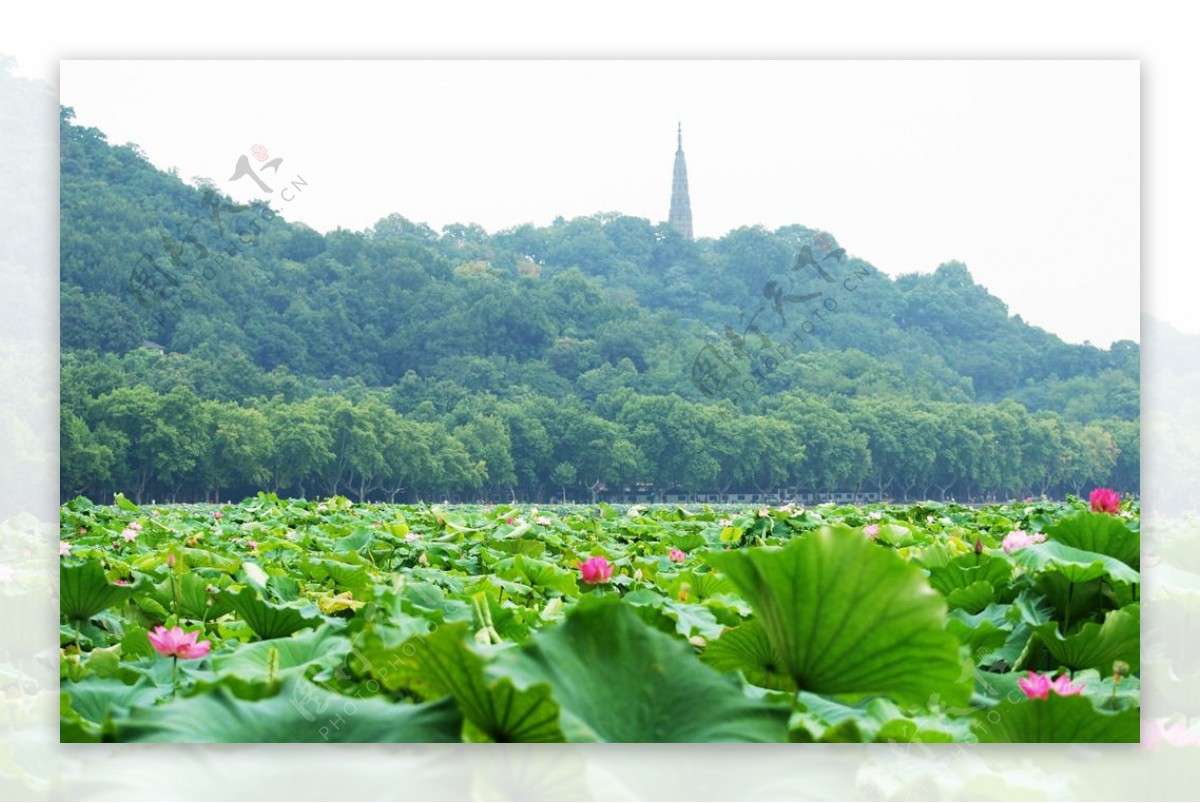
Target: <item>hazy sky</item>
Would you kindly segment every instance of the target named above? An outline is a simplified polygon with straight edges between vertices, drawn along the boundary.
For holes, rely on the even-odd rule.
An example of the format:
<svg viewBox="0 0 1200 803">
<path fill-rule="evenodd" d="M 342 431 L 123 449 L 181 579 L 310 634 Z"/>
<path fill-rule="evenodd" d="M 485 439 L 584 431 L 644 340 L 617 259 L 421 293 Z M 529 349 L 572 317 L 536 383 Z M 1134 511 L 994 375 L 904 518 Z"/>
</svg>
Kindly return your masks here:
<svg viewBox="0 0 1200 803">
<path fill-rule="evenodd" d="M 282 160 L 274 187 L 297 176 L 307 183 L 289 204 L 276 199 L 275 208 L 320 230 L 365 228 L 393 211 L 436 228 L 451 222 L 477 222 L 489 231 L 608 210 L 663 221 L 668 211 L 676 122 L 682 120 L 696 235 L 716 238 L 739 226 L 801 224 L 830 230 L 847 250 L 892 275 L 931 271 L 944 261 L 959 260 L 1016 314 L 1073 342 L 1139 338 L 1139 64 L 1134 61 L 441 61 L 63 61 L 60 74 L 61 102 L 75 108 L 78 122 L 102 129 L 113 143 L 136 142 L 160 168 L 177 167 L 181 178 L 207 177 L 239 199 L 263 196 L 249 178 L 228 182 L 238 158 L 258 143 Z"/>
</svg>

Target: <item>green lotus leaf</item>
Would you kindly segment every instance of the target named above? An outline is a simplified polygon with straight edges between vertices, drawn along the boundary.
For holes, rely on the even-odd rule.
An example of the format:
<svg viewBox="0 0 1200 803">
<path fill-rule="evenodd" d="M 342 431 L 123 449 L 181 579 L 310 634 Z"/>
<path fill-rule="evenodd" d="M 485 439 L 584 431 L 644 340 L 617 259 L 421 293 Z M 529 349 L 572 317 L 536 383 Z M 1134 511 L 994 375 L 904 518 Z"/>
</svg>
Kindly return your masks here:
<svg viewBox="0 0 1200 803">
<path fill-rule="evenodd" d="M 231 607 L 247 624 L 259 638 L 266 640 L 288 636 L 306 627 L 315 627 L 325 620 L 318 615 L 292 606 L 280 605 L 261 600 L 253 588 L 245 587 L 238 592 L 224 591 L 222 595 Z"/>
<path fill-rule="evenodd" d="M 529 585 L 544 596 L 547 591 L 554 591 L 566 596 L 578 596 L 579 590 L 576 579 L 577 574 L 545 561 L 518 554 L 495 563 L 494 570 L 501 578 Z"/>
<path fill-rule="evenodd" d="M 1051 743 L 1138 742 L 1140 737 L 1139 709 L 1130 708 L 1117 712 L 1099 710 L 1084 695 L 1060 696 L 1051 691 L 1047 699 L 1024 699 L 1014 702 L 1010 699 L 993 708 L 977 712 L 973 717 L 972 728 L 980 742 Z"/>
<path fill-rule="evenodd" d="M 968 647 L 978 663 L 980 659 L 990 661 L 997 650 L 1003 647 L 1013 630 L 1013 625 L 1008 617 L 1009 605 L 989 604 L 974 615 L 962 609 L 951 610 L 947 623 L 947 629 L 958 637 L 962 643 Z"/>
<path fill-rule="evenodd" d="M 755 615 L 782 662 L 782 669 L 800 689 L 825 694 L 883 694 L 902 702 L 924 704 L 935 694 L 949 703 L 965 704 L 970 694 L 970 672 L 964 672 L 957 638 L 945 630 L 946 602 L 929 584 L 923 572 L 888 549 L 882 549 L 853 529 L 824 527 L 791 541 L 783 548 L 756 548 L 713 554 L 709 562 L 728 575 L 754 608 Z"/>
<path fill-rule="evenodd" d="M 1108 514 L 1083 511 L 1063 519 L 1047 528 L 1046 533 L 1052 540 L 1080 550 L 1107 555 L 1136 569 L 1140 566 L 1140 534 L 1131 530 L 1121 518 Z"/>
<path fill-rule="evenodd" d="M 1129 664 L 1133 672 L 1137 672 L 1140 661 L 1140 605 L 1134 604 L 1118 610 L 1107 612 L 1102 623 L 1092 622 L 1086 623 L 1077 631 L 1065 637 L 1060 633 L 1057 622 L 1049 622 L 1036 627 L 1035 631 L 1053 656 L 1063 665 L 1073 670 L 1095 668 L 1104 677 L 1112 675 L 1112 663 L 1116 660 L 1121 660 Z"/>
<path fill-rule="evenodd" d="M 510 677 L 520 689 L 547 683 L 561 710 L 560 726 L 569 741 L 606 742 L 759 742 L 784 741 L 788 709 L 745 697 L 741 684 L 701 663 L 686 643 L 645 625 L 631 606 L 612 596 L 587 596 L 574 607 L 563 624 L 543 630 L 518 649 L 503 651 L 488 668 L 493 677 Z"/>
<path fill-rule="evenodd" d="M 983 610 L 996 601 L 996 590 L 991 583 L 981 580 L 972 583 L 964 588 L 957 588 L 946 595 L 947 604 L 953 609 L 960 609 L 970 613 L 977 613 Z"/>
<path fill-rule="evenodd" d="M 240 699 L 232 690 L 220 685 L 207 689 L 205 693 L 159 705 L 132 709 L 128 718 L 117 723 L 117 735 L 121 741 L 138 742 L 242 743 L 265 742 L 290 743 L 326 742 L 373 743 L 408 742 L 459 742 L 462 723 L 457 708 L 451 700 L 424 704 L 395 703 L 379 698 L 348 697 L 327 691 L 300 677 L 286 682 L 278 694 L 258 701 Z"/>
<path fill-rule="evenodd" d="M 560 742 L 564 740 L 558 724 L 559 709 L 551 697 L 551 689 L 544 684 L 525 689 L 516 689 L 510 679 L 502 677 L 490 680 L 485 675 L 486 660 L 468 645 L 470 629 L 465 622 L 440 627 L 433 634 L 416 636 L 394 653 L 393 660 L 425 684 L 421 692 L 429 696 L 448 695 L 453 699 L 469 725 L 467 736 L 474 741 L 515 742 Z"/>
<path fill-rule="evenodd" d="M 1012 578 L 1012 565 L 1002 557 L 969 554 L 949 560 L 946 564 L 930 567 L 929 584 L 948 598 L 956 591 L 968 588 L 980 582 L 986 582 L 994 589 L 1005 588 Z M 951 607 L 966 607 L 961 605 L 956 605 L 951 601 Z M 982 607 L 971 612 L 981 611 Z"/>
<path fill-rule="evenodd" d="M 128 685 L 115 678 L 102 678 L 93 676 L 76 683 L 63 682 L 61 688 L 63 703 L 60 716 L 65 723 L 73 723 L 77 729 L 70 730 L 77 738 L 68 739 L 64 730 L 62 741 L 85 740 L 90 741 L 99 736 L 101 728 L 110 720 L 122 717 L 134 706 L 152 704 L 158 698 L 169 693 L 169 689 L 158 687 L 149 678 L 141 677 L 136 683 Z"/>
<path fill-rule="evenodd" d="M 68 620 L 80 622 L 85 621 L 109 608 L 124 603 L 132 593 L 131 587 L 110 583 L 100 565 L 92 560 L 84 563 L 71 565 L 65 563 L 60 565 L 60 614 Z"/>
<path fill-rule="evenodd" d="M 795 691 L 794 681 L 783 669 L 783 664 L 758 620 L 751 620 L 737 627 L 726 630 L 718 640 L 708 645 L 702 657 L 704 662 L 720 672 L 741 671 L 749 683 L 768 689 L 784 691 Z"/>
<path fill-rule="evenodd" d="M 329 666 L 339 661 L 349 648 L 349 639 L 335 632 L 330 625 L 324 625 L 316 630 L 286 639 L 276 639 L 239 645 L 232 653 L 213 654 L 212 667 L 217 676 L 232 675 L 247 681 L 262 682 L 302 674 L 305 668 L 312 665 Z"/>
<path fill-rule="evenodd" d="M 331 578 L 337 590 L 348 590 L 355 591 L 371 585 L 371 579 L 366 566 L 356 565 L 330 559 L 314 559 L 304 561 L 303 566 L 310 576 L 318 582 L 323 582 Z"/>
<path fill-rule="evenodd" d="M 1054 541 L 1048 541 L 1017 550 L 1012 556 L 1014 563 L 1026 570 L 1033 572 L 1056 571 L 1072 583 L 1083 583 L 1106 576 L 1117 582 L 1136 583 L 1140 581 L 1139 573 L 1121 561 L 1107 555 L 1083 550 Z"/>
</svg>

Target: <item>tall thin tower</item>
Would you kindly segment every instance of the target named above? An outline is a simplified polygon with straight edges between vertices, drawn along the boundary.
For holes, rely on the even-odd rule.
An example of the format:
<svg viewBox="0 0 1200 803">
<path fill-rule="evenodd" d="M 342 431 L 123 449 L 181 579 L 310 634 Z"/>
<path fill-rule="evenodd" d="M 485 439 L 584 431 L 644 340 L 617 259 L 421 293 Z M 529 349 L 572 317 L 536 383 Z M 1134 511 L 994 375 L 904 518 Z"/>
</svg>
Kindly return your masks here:
<svg viewBox="0 0 1200 803">
<path fill-rule="evenodd" d="M 669 220 L 669 224 L 689 240 L 693 239 L 692 218 L 689 195 L 686 164 L 682 144 L 681 122 L 677 128 L 678 147 L 675 155 Z"/>
</svg>

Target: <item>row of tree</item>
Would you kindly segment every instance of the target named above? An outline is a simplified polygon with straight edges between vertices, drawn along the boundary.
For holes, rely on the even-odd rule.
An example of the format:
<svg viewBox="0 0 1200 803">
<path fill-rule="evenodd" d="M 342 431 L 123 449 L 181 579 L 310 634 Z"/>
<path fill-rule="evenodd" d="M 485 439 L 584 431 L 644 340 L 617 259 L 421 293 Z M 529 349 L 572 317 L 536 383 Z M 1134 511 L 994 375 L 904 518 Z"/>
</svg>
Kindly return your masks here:
<svg viewBox="0 0 1200 803">
<path fill-rule="evenodd" d="M 673 395 L 647 396 L 626 389 L 601 397 L 591 409 L 576 399 L 534 395 L 505 399 L 486 394 L 467 395 L 442 412 L 428 399 L 401 413 L 384 393 L 324 394 L 290 402 L 278 396 L 245 404 L 204 399 L 182 385 L 165 392 L 139 384 L 65 402 L 62 409 L 62 487 L 65 498 L 80 493 L 104 499 L 121 490 L 134 497 L 179 501 L 240 497 L 261 489 L 303 495 L 343 493 L 365 500 L 411 501 L 443 498 L 592 499 L 625 495 L 630 489 L 692 493 L 870 490 L 892 498 L 979 498 L 1074 493 L 1096 484 L 1136 491 L 1139 472 L 1138 424 L 1124 420 L 1078 426 L 1049 411 L 1032 415 L 1018 404 L 918 403 L 901 398 L 821 398 L 802 392 L 783 393 L 749 414 L 725 403 L 700 404 Z"/>
</svg>

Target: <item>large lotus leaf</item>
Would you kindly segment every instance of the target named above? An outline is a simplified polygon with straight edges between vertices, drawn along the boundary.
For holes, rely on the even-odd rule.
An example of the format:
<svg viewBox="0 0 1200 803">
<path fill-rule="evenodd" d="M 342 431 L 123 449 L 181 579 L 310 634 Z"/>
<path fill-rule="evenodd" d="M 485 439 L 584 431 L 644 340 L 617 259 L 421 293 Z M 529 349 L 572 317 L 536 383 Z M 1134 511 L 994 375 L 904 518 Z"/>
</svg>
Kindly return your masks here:
<svg viewBox="0 0 1200 803">
<path fill-rule="evenodd" d="M 232 675 L 247 681 L 267 682 L 269 678 L 285 678 L 303 673 L 305 668 L 312 665 L 328 666 L 342 659 L 349 648 L 349 640 L 326 625 L 314 631 L 286 639 L 277 639 L 239 645 L 234 652 L 226 654 L 215 654 L 212 659 L 212 670 L 219 676 Z"/>
<path fill-rule="evenodd" d="M 734 586 L 725 576 L 715 572 L 702 572 L 686 571 L 665 583 L 665 589 L 675 599 L 698 602 L 737 592 Z"/>
<path fill-rule="evenodd" d="M 242 699 L 220 684 L 199 695 L 152 707 L 135 708 L 126 720 L 117 722 L 117 735 L 120 741 L 141 742 L 244 743 L 265 742 L 294 743 L 318 742 L 376 743 L 397 742 L 459 742 L 462 723 L 456 706 L 450 700 L 420 705 L 390 702 L 380 698 L 348 697 L 329 692 L 299 677 L 286 683 L 278 695 L 255 701 Z"/>
<path fill-rule="evenodd" d="M 977 712 L 973 718 L 973 729 L 980 742 L 1051 743 L 1138 742 L 1140 737 L 1139 709 L 1130 708 L 1117 712 L 1097 710 L 1087 697 L 1082 695 L 1060 696 L 1051 691 L 1047 699 L 1019 700 L 1015 702 L 1008 700 L 993 708 Z"/>
<path fill-rule="evenodd" d="M 226 591 L 223 594 L 232 608 L 261 639 L 272 639 L 284 637 L 306 627 L 314 627 L 320 624 L 323 620 L 320 616 L 291 606 L 279 605 L 261 600 L 253 588 L 245 587 L 238 592 Z"/>
<path fill-rule="evenodd" d="M 174 610 L 175 598 L 175 582 L 179 582 L 179 614 L 183 619 L 202 620 L 213 620 L 230 611 L 228 600 L 221 595 L 207 593 L 210 586 L 219 589 L 229 585 L 230 581 L 228 575 L 210 579 L 193 572 L 189 572 L 180 576 L 171 575 L 154 586 L 155 592 L 154 599 L 163 605 L 165 610 Z"/>
<path fill-rule="evenodd" d="M 414 692 L 423 699 L 440 695 L 435 691 L 429 692 L 426 684 L 413 676 L 412 667 L 404 664 L 399 649 L 404 642 L 416 635 L 426 633 L 432 625 L 427 620 L 397 613 L 388 623 L 371 623 L 354 636 L 349 650 L 345 657 L 345 668 L 355 675 L 376 680 L 383 689 L 392 692 L 401 691 Z"/>
<path fill-rule="evenodd" d="M 443 589 L 431 583 L 416 582 L 406 584 L 404 588 L 404 601 L 402 607 L 407 612 L 416 614 L 435 622 L 450 621 L 468 621 L 472 618 L 471 604 L 463 600 L 448 597 Z"/>
<path fill-rule="evenodd" d="M 1015 623 L 1022 622 L 1033 627 L 1043 624 L 1052 620 L 1054 615 L 1054 610 L 1047 600 L 1030 589 L 1023 589 L 1013 602 L 1008 611 L 1008 618 Z"/>
<path fill-rule="evenodd" d="M 946 602 L 929 584 L 922 570 L 850 529 L 825 527 L 795 539 L 782 548 L 756 548 L 713 554 L 709 562 L 729 576 L 749 601 L 787 672 L 799 689 L 825 694 L 885 694 L 901 702 L 924 704 L 935 694 L 950 704 L 964 704 L 970 697 L 970 673 L 964 673 L 957 639 L 945 630 Z"/>
<path fill-rule="evenodd" d="M 113 606 L 124 603 L 132 593 L 131 587 L 110 583 L 100 565 L 95 562 L 90 561 L 73 565 L 64 564 L 60 565 L 60 614 L 67 619 L 74 621 L 84 621 Z"/>
<path fill-rule="evenodd" d="M 504 579 L 516 581 L 531 586 L 543 595 L 548 591 L 555 591 L 566 596 L 578 596 L 579 590 L 576 579 L 577 574 L 545 561 L 519 554 L 497 562 L 494 567 L 495 573 Z"/>
<path fill-rule="evenodd" d="M 212 568 L 228 574 L 235 574 L 242 564 L 241 558 L 222 555 L 215 551 L 196 548 L 185 548 L 181 550 L 183 557 L 183 566 L 190 568 Z M 161 562 L 161 558 L 156 558 L 157 562 Z"/>
<path fill-rule="evenodd" d="M 643 621 L 667 632 L 675 632 L 686 638 L 697 635 L 709 640 L 718 639 L 725 628 L 719 623 L 711 610 L 702 605 L 679 602 L 663 596 L 653 589 L 643 588 L 626 594 L 623 598 L 626 602 L 636 607 Z"/>
<path fill-rule="evenodd" d="M 1117 582 L 1136 583 L 1141 579 L 1139 573 L 1121 561 L 1103 554 L 1082 550 L 1053 540 L 1016 550 L 1012 556 L 1015 563 L 1030 572 L 1057 571 L 1072 583 L 1083 583 L 1106 576 Z"/>
<path fill-rule="evenodd" d="M 60 743 L 96 743 L 101 741 L 102 735 L 102 727 L 87 720 L 71 708 L 71 696 L 63 690 L 60 694 L 60 722 L 59 739 Z"/>
<path fill-rule="evenodd" d="M 333 541 L 331 547 L 333 551 L 358 551 L 370 546 L 375 538 L 375 533 L 370 527 L 360 527 L 351 534 Z M 399 534 L 401 538 L 407 533 L 407 527 Z"/>
<path fill-rule="evenodd" d="M 977 555 L 971 554 L 952 559 L 943 565 L 930 567 L 929 584 L 949 599 L 957 591 L 965 590 L 981 582 L 987 583 L 994 589 L 1000 589 L 1007 586 L 1012 576 L 1012 566 L 1006 559 L 989 555 Z M 990 599 L 971 613 L 977 612 L 994 600 Z M 951 607 L 967 607 L 964 605 L 957 605 L 950 600 Z"/>
<path fill-rule="evenodd" d="M 964 645 L 968 646 L 978 665 L 982 659 L 985 663 L 994 663 L 996 651 L 1004 645 L 1012 633 L 1013 625 L 1008 617 L 1009 605 L 990 604 L 974 615 L 960 609 L 951 611 L 947 621 L 947 629 L 956 635 Z"/>
<path fill-rule="evenodd" d="M 485 661 L 467 645 L 469 629 L 465 622 L 440 627 L 432 635 L 421 635 L 408 641 L 395 655 L 399 663 L 426 684 L 430 693 L 448 695 L 454 699 L 466 720 L 475 728 L 471 736 L 497 742 L 562 742 L 564 738 L 558 723 L 559 713 L 548 685 L 540 684 L 519 691 L 508 678 L 503 677 L 490 681 L 484 675 Z"/>
<path fill-rule="evenodd" d="M 795 687 L 791 677 L 783 669 L 783 664 L 758 620 L 750 620 L 737 627 L 726 630 L 718 640 L 708 646 L 702 657 L 703 661 L 720 672 L 741 671 L 749 683 L 768 689 L 787 691 L 794 691 Z"/>
<path fill-rule="evenodd" d="M 536 557 L 544 553 L 547 547 L 541 540 L 520 538 L 521 539 L 495 541 L 490 545 L 500 552 L 510 555 L 523 555 L 529 557 Z"/>
<path fill-rule="evenodd" d="M 983 610 L 996 601 L 996 589 L 990 582 L 979 580 L 965 587 L 955 589 L 946 595 L 947 604 L 953 609 L 960 609 L 969 613 L 977 613 Z"/>
<path fill-rule="evenodd" d="M 495 677 L 509 676 L 519 688 L 531 688 L 540 683 L 549 684 L 561 709 L 560 724 L 569 741 L 638 743 L 651 742 L 777 742 L 785 740 L 788 709 L 747 698 L 740 683 L 702 664 L 685 642 L 646 626 L 632 607 L 613 596 L 592 595 L 578 602 L 563 624 L 541 631 L 520 648 L 501 653 L 488 670 Z"/>
<path fill-rule="evenodd" d="M 1063 519 L 1048 528 L 1046 534 L 1055 541 L 1080 550 L 1107 555 L 1134 568 L 1138 568 L 1140 564 L 1140 534 L 1131 530 L 1121 518 L 1107 514 L 1084 511 Z"/>
<path fill-rule="evenodd" d="M 1076 632 L 1064 637 L 1059 632 L 1057 622 L 1049 622 L 1036 627 L 1036 631 L 1051 654 L 1063 665 L 1073 670 L 1095 668 L 1105 677 L 1112 675 L 1112 663 L 1116 660 L 1121 660 L 1129 664 L 1133 672 L 1138 671 L 1140 652 L 1140 606 L 1135 604 L 1106 614 L 1103 623 L 1091 622 L 1085 624 Z"/>
<path fill-rule="evenodd" d="M 119 718 L 129 709 L 138 705 L 150 705 L 159 697 L 169 693 L 169 689 L 158 687 L 148 677 L 142 677 L 134 684 L 128 685 L 115 678 L 89 677 L 77 683 L 63 682 L 61 689 L 64 698 L 63 719 L 71 722 L 74 718 L 67 716 L 67 708 L 72 709 L 81 719 L 100 727 L 110 718 Z"/>
<path fill-rule="evenodd" d="M 319 582 L 323 582 L 327 579 L 332 579 L 336 589 L 341 590 L 358 590 L 369 586 L 372 582 L 366 567 L 329 559 L 315 559 L 303 561 L 302 565 L 312 578 Z"/>
</svg>

